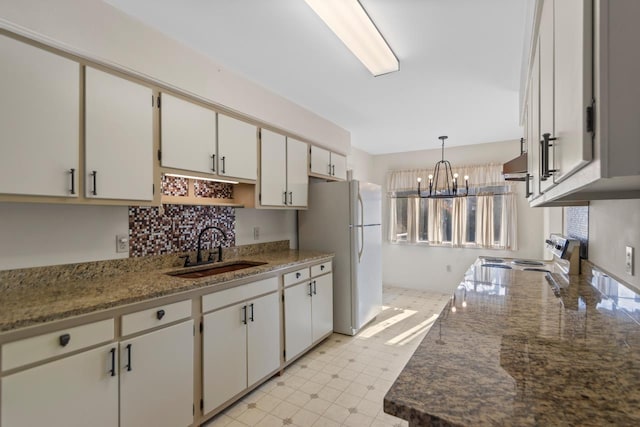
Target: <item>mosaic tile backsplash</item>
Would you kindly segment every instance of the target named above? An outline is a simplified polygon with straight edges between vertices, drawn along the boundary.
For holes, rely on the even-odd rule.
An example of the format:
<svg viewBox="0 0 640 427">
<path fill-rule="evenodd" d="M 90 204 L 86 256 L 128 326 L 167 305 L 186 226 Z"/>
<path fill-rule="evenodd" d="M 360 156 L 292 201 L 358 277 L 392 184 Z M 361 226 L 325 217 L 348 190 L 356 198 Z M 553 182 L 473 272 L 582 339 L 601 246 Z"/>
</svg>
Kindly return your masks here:
<svg viewBox="0 0 640 427">
<path fill-rule="evenodd" d="M 161 187 L 163 195 L 174 196 L 188 196 L 188 178 L 176 177 L 162 175 L 161 180 Z"/>
<path fill-rule="evenodd" d="M 581 258 L 588 259 L 589 222 L 589 206 L 578 206 L 576 207 L 565 207 L 565 216 L 567 231 L 567 236 L 573 239 L 577 239 L 582 243 L 581 248 Z"/>
<path fill-rule="evenodd" d="M 229 199 L 233 198 L 233 184 L 215 182 L 198 180 L 194 180 L 194 194 L 196 197 L 219 198 L 224 198 Z"/>
<path fill-rule="evenodd" d="M 209 226 L 216 226 L 224 230 L 227 236 L 227 240 L 223 242 L 221 234 L 214 230 L 206 232 L 203 238 L 203 249 L 209 249 L 220 244 L 224 247 L 235 246 L 235 211 L 233 207 L 213 206 L 165 205 L 163 208 L 130 206 L 129 211 L 130 257 L 137 257 L 184 252 L 196 250 L 198 235 L 203 228 Z"/>
</svg>

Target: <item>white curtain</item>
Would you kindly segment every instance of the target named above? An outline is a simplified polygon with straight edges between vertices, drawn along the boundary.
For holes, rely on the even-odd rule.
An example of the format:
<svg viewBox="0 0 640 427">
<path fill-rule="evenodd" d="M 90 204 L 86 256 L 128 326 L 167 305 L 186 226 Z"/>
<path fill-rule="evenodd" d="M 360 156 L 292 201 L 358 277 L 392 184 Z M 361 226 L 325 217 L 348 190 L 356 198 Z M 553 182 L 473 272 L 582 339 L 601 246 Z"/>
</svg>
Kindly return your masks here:
<svg viewBox="0 0 640 427">
<path fill-rule="evenodd" d="M 505 182 L 501 174 L 502 164 L 488 164 L 477 166 L 466 166 L 454 169 L 459 175 L 458 188 L 464 193 L 464 175 L 468 175 L 471 189 L 475 187 L 477 195 L 457 198 L 436 198 L 422 199 L 415 197 L 417 188 L 417 178 L 422 177 L 422 191 L 428 191 L 428 175 L 434 173 L 430 170 L 411 170 L 391 171 L 387 176 L 387 189 L 390 203 L 389 222 L 389 240 L 393 242 L 424 243 L 424 239 L 420 239 L 420 226 L 425 216 L 420 206 L 427 206 L 426 219 L 427 243 L 431 245 L 441 245 L 517 250 L 517 215 L 515 194 L 510 191 L 511 182 Z M 501 193 L 497 194 L 482 191 L 495 186 L 501 187 Z M 468 233 L 472 232 L 475 225 L 475 240 L 467 241 Z M 471 197 L 475 198 L 475 217 L 472 210 L 473 206 L 469 201 Z M 406 210 L 398 209 L 398 203 L 406 203 Z M 421 200 L 428 200 L 428 204 L 421 204 Z M 399 194 L 403 194 L 400 199 L 395 197 Z M 397 217 L 400 211 L 403 217 Z"/>
</svg>

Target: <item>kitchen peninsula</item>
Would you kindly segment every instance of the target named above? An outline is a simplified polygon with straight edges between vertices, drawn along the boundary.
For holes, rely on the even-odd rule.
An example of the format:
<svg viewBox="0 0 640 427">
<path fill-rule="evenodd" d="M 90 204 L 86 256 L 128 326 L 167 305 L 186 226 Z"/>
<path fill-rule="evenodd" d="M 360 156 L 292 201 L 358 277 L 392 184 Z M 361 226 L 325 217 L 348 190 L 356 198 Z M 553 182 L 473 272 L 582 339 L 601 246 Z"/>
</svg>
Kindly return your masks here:
<svg viewBox="0 0 640 427">
<path fill-rule="evenodd" d="M 549 282 L 541 272 L 492 269 L 478 270 L 477 263 L 470 268 L 449 302 L 385 397 L 384 408 L 386 413 L 408 420 L 410 426 L 547 425 L 579 426 L 614 425 L 621 426 L 640 425 L 640 392 L 636 386 L 640 381 L 640 294 L 583 261 L 583 274 L 568 279 L 553 273 Z"/>
</svg>

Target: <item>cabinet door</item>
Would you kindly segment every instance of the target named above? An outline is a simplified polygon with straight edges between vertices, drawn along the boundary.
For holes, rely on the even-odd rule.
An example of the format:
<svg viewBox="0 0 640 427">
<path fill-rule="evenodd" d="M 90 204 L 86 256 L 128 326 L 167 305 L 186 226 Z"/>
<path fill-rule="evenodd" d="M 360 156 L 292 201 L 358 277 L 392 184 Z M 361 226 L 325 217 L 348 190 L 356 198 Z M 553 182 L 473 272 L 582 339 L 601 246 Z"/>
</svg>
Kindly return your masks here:
<svg viewBox="0 0 640 427">
<path fill-rule="evenodd" d="M 330 176 L 332 171 L 331 165 L 330 152 L 322 148 L 312 145 L 310 150 L 311 156 L 311 172 L 315 174 Z"/>
<path fill-rule="evenodd" d="M 153 200 L 153 143 L 152 92 L 149 88 L 115 76 L 87 67 L 86 71 L 85 116 L 86 196 L 92 198 L 139 200 Z"/>
<path fill-rule="evenodd" d="M 0 126 L 2 130 L 2 142 L 0 146 L 0 193 L 53 196 L 77 197 L 77 182 L 79 158 L 80 100 L 80 64 L 5 36 L 0 35 L 0 55 L 2 62 L 0 73 Z M 75 194 L 71 193 L 72 186 Z"/>
<path fill-rule="evenodd" d="M 592 134 L 586 130 L 586 110 L 592 99 L 592 0 L 557 0 L 555 4 L 554 34 L 555 54 L 555 105 L 556 151 L 556 164 L 558 171 L 554 176 L 555 182 L 560 182 L 587 163 L 592 159 Z"/>
<path fill-rule="evenodd" d="M 261 129 L 261 171 L 260 190 L 261 198 L 260 203 L 264 206 L 284 206 L 286 201 L 286 149 L 286 140 L 285 136 L 263 129 Z"/>
<path fill-rule="evenodd" d="M 161 147 L 162 153 L 161 162 L 162 166 L 206 173 L 216 173 L 216 167 L 216 115 L 214 111 L 176 97 L 163 93 L 161 105 Z"/>
<path fill-rule="evenodd" d="M 287 180 L 288 204 L 292 206 L 302 207 L 306 207 L 308 203 L 308 144 L 291 138 L 287 138 Z"/>
<path fill-rule="evenodd" d="M 247 315 L 245 303 L 240 303 L 211 313 L 203 316 L 204 327 L 203 332 L 203 388 L 204 414 L 208 413 L 242 391 L 247 387 L 247 334 L 246 329 Z"/>
<path fill-rule="evenodd" d="M 333 330 L 333 287 L 332 274 L 326 274 L 313 279 L 312 317 L 312 341 L 315 342 L 322 337 Z"/>
<path fill-rule="evenodd" d="M 273 293 L 248 302 L 248 317 L 247 358 L 248 386 L 253 385 L 270 373 L 279 368 L 280 364 L 280 309 L 278 293 Z M 238 353 L 236 357 L 242 357 Z"/>
<path fill-rule="evenodd" d="M 285 337 L 286 361 L 290 360 L 311 346 L 312 342 L 311 309 L 311 286 L 310 282 L 304 282 L 288 288 L 284 289 L 285 299 Z"/>
<path fill-rule="evenodd" d="M 537 198 L 540 194 L 540 154 L 541 150 L 540 139 L 540 129 L 539 124 L 540 120 L 539 75 L 539 50 L 536 48 L 532 69 L 530 85 L 530 102 L 529 106 L 531 110 L 530 113 L 530 130 L 531 140 L 528 156 L 531 160 L 529 172 L 531 176 L 531 185 L 532 199 Z"/>
<path fill-rule="evenodd" d="M 120 427 L 147 426 L 169 427 L 190 425 L 193 421 L 193 380 L 194 376 L 193 365 L 193 320 L 127 340 L 120 343 Z"/>
<path fill-rule="evenodd" d="M 540 125 L 540 131 L 541 139 L 543 134 L 548 133 L 553 137 L 555 136 L 554 117 L 554 16 L 554 0 L 545 0 L 543 6 L 540 20 L 538 49 L 539 55 Z M 552 175 L 547 177 L 541 175 L 540 182 L 540 191 L 543 192 L 553 185 L 553 180 Z M 555 170 L 554 157 L 555 145 L 551 142 L 552 146 L 546 151 L 548 158 L 547 162 L 550 170 Z M 545 153 L 544 147 L 541 147 L 541 158 Z"/>
<path fill-rule="evenodd" d="M 332 176 L 339 179 L 346 180 L 347 176 L 347 164 L 346 157 L 342 155 L 335 153 L 331 153 Z"/>
<path fill-rule="evenodd" d="M 118 387 L 116 345 L 108 345 L 55 361 L 2 378 L 1 388 L 0 424 L 4 427 L 31 427 L 35 426 L 66 427 L 118 427 Z M 111 376 L 110 369 L 114 369 L 116 375 Z"/>
<path fill-rule="evenodd" d="M 254 180 L 257 179 L 257 130 L 256 126 L 218 113 L 218 130 L 219 174 L 231 177 Z"/>
</svg>

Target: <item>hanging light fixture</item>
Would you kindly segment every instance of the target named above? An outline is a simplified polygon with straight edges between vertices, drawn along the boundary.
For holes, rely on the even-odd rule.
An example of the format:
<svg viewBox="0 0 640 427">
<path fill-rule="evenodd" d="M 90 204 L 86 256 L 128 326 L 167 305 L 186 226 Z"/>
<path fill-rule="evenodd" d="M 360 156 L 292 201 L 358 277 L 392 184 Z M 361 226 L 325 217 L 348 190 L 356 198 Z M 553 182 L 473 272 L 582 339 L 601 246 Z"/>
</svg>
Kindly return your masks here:
<svg viewBox="0 0 640 427">
<path fill-rule="evenodd" d="M 439 138 L 442 142 L 442 159 L 436 163 L 434 170 L 434 174 L 428 176 L 429 181 L 428 183 L 429 193 L 427 197 L 422 195 L 421 187 L 422 177 L 417 177 L 418 189 L 418 197 L 425 198 L 440 198 L 467 197 L 469 190 L 469 177 L 464 175 L 465 193 L 458 193 L 458 181 L 459 175 L 452 172 L 452 168 L 450 162 L 444 159 L 444 144 L 448 136 L 440 136 Z M 439 186 L 441 174 L 444 175 L 441 186 Z"/>
</svg>

